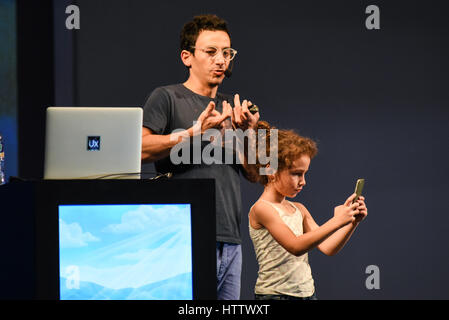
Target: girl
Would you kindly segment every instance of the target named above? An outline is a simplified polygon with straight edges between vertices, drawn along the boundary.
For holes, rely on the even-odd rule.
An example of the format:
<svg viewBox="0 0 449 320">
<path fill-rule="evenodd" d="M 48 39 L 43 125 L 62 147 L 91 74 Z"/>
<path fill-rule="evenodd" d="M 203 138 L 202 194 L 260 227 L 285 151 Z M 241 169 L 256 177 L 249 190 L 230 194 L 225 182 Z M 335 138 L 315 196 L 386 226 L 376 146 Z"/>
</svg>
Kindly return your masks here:
<svg viewBox="0 0 449 320">
<path fill-rule="evenodd" d="M 249 231 L 255 250 L 259 266 L 259 271 L 255 289 L 255 297 L 262 300 L 269 299 L 316 299 L 314 284 L 308 259 L 308 252 L 316 247 L 326 255 L 334 255 L 339 252 L 351 236 L 357 226 L 367 215 L 367 208 L 364 202 L 365 198 L 361 196 L 352 204 L 356 194 L 349 196 L 344 203 L 334 208 L 334 216 L 321 226 L 317 225 L 312 216 L 305 206 L 298 202 L 287 201 L 285 197 L 294 198 L 306 185 L 305 175 L 308 171 L 311 160 L 317 153 L 316 145 L 312 140 L 298 135 L 290 130 L 278 130 L 278 169 L 276 173 L 269 175 L 259 175 L 260 164 L 249 165 L 250 170 L 248 177 L 251 181 L 262 183 L 265 187 L 261 196 L 251 208 L 249 214 Z M 268 123 L 260 121 L 257 129 L 270 129 Z"/>
</svg>

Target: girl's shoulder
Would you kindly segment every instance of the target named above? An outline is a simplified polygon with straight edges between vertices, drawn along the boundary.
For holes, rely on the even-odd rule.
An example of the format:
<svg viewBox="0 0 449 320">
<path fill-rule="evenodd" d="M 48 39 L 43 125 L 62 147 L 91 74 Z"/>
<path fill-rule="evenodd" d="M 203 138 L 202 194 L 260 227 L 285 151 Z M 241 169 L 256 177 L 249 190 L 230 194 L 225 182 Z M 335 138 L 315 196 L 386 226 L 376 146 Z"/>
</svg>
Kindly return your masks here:
<svg viewBox="0 0 449 320">
<path fill-rule="evenodd" d="M 304 209 L 305 209 L 305 207 L 302 203 L 294 201 L 288 201 L 291 203 L 297 207 L 297 208 L 301 210 Z"/>
<path fill-rule="evenodd" d="M 301 213 L 303 217 L 304 218 L 310 215 L 310 213 L 306 207 L 301 203 L 299 202 L 295 202 L 291 201 L 291 203 L 297 207 Z"/>
<path fill-rule="evenodd" d="M 258 229 L 262 227 L 268 228 L 281 224 L 285 224 L 281 218 L 282 213 L 275 205 L 268 201 L 261 199 L 259 199 L 252 207 L 249 214 L 249 218 L 251 226 L 255 229 Z"/>
<path fill-rule="evenodd" d="M 251 211 L 257 213 L 262 211 L 266 211 L 268 209 L 266 208 L 271 208 L 273 207 L 270 202 L 262 199 L 258 199 L 253 205 L 251 208 Z"/>
<path fill-rule="evenodd" d="M 252 214 L 256 217 L 264 217 L 274 215 L 272 214 L 278 215 L 278 211 L 276 207 L 270 202 L 262 199 L 258 199 L 251 208 L 250 213 L 251 214 Z"/>
</svg>

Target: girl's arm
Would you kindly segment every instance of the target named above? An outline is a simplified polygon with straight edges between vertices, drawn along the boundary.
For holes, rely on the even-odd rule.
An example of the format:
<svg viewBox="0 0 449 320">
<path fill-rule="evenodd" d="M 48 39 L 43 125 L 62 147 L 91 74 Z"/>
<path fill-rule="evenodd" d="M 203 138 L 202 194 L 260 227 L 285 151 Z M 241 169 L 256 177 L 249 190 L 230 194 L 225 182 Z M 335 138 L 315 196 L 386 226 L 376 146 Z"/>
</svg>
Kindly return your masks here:
<svg viewBox="0 0 449 320">
<path fill-rule="evenodd" d="M 338 253 L 344 246 L 350 238 L 358 224 L 365 218 L 368 214 L 366 205 L 364 201 L 366 199 L 362 196 L 360 196 L 356 203 L 360 204 L 357 208 L 359 212 L 355 215 L 354 220 L 350 223 L 340 228 L 330 236 L 319 244 L 318 249 L 326 255 L 334 255 Z M 301 211 L 304 215 L 303 220 L 303 224 L 304 232 L 307 233 L 315 230 L 319 227 L 314 220 L 311 215 L 309 211 L 303 205 L 299 203 L 294 203 L 299 207 Z M 349 197 L 343 206 L 348 206 L 350 205 L 354 197 L 354 193 L 350 198 Z M 337 210 L 342 206 L 334 208 Z"/>
<path fill-rule="evenodd" d="M 355 220 L 354 216 L 359 211 L 355 209 L 359 204 L 354 204 L 350 206 L 346 206 L 327 222 L 321 226 L 299 236 L 296 236 L 284 222 L 274 208 L 267 203 L 260 201 L 253 208 L 250 213 L 249 219 L 252 227 L 258 229 L 263 226 L 267 229 L 275 240 L 285 249 L 289 252 L 297 256 L 303 255 L 305 253 L 316 247 L 337 230 Z"/>
</svg>

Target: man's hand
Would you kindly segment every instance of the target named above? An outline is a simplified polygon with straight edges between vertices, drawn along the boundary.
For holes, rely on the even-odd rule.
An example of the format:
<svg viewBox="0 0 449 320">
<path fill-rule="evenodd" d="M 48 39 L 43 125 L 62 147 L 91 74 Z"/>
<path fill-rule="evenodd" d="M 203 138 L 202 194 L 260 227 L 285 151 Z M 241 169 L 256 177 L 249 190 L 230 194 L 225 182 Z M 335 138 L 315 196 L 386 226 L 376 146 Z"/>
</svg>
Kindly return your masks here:
<svg viewBox="0 0 449 320">
<path fill-rule="evenodd" d="M 197 122 L 193 128 L 195 133 L 199 133 L 203 134 L 207 130 L 213 128 L 221 128 L 225 119 L 232 117 L 232 108 L 227 102 L 223 101 L 223 112 L 221 113 L 215 110 L 215 104 L 212 100 L 206 108 L 200 115 L 197 120 Z"/>
<path fill-rule="evenodd" d="M 253 114 L 249 111 L 249 107 L 253 105 L 250 101 L 244 100 L 241 104 L 239 94 L 234 95 L 234 108 L 232 114 L 232 122 L 235 129 L 239 128 L 243 130 L 243 131 L 249 128 L 255 129 L 260 116 L 259 111 Z M 229 103 L 226 104 L 230 106 Z"/>
</svg>

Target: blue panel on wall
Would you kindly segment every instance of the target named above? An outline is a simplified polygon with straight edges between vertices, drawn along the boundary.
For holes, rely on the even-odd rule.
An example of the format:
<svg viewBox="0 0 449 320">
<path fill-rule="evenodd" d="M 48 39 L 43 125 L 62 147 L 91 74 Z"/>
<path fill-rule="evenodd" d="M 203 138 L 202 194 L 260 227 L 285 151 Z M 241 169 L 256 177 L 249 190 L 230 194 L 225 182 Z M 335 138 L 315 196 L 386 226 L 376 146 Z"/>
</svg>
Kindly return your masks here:
<svg viewBox="0 0 449 320">
<path fill-rule="evenodd" d="M 0 0 L 0 133 L 3 137 L 5 152 L 5 166 L 7 179 L 12 175 L 17 175 L 18 169 L 18 150 L 17 121 L 17 83 L 16 60 L 16 21 L 15 0 Z"/>
</svg>

